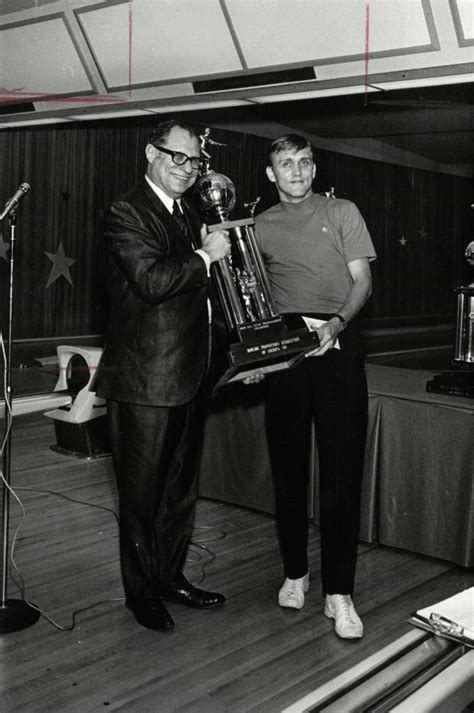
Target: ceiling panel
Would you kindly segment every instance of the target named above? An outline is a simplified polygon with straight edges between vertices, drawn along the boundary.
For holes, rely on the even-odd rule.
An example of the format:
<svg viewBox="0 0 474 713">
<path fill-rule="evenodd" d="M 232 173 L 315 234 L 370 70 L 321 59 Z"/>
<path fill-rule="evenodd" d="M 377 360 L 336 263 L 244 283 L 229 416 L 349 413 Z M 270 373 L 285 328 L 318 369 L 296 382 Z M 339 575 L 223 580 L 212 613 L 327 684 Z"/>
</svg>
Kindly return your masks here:
<svg viewBox="0 0 474 713">
<path fill-rule="evenodd" d="M 373 0 L 369 3 L 365 0 L 340 0 L 330 3 L 315 2 L 311 0 L 259 0 L 253 3 L 246 0 L 225 0 L 234 27 L 247 64 L 251 68 L 273 65 L 313 61 L 317 63 L 323 61 L 369 55 L 376 53 L 390 54 L 410 51 L 434 45 L 435 38 L 430 37 L 430 29 L 424 10 L 422 0 Z"/>
<path fill-rule="evenodd" d="M 474 44 L 474 8 L 472 0 L 451 0 L 451 6 L 453 14 L 453 17 L 459 39 L 461 45 Z"/>
<path fill-rule="evenodd" d="M 37 9 L 46 5 L 50 5 L 61 0 L 21 0 L 21 2 L 18 0 L 0 0 L 0 15 L 8 15 L 32 9 L 38 10 Z"/>
<path fill-rule="evenodd" d="M 127 2 L 77 13 L 96 61 L 108 88 L 115 89 L 189 77 L 241 70 L 242 66 L 231 34 L 218 0 L 141 0 L 133 3 Z"/>
<path fill-rule="evenodd" d="M 21 90 L 22 95 L 41 94 L 64 94 L 91 91 L 93 88 L 63 18 L 55 17 L 39 22 L 30 22 L 7 25 L 0 27 L 1 56 L 4 60 L 0 62 L 0 87 Z"/>
</svg>

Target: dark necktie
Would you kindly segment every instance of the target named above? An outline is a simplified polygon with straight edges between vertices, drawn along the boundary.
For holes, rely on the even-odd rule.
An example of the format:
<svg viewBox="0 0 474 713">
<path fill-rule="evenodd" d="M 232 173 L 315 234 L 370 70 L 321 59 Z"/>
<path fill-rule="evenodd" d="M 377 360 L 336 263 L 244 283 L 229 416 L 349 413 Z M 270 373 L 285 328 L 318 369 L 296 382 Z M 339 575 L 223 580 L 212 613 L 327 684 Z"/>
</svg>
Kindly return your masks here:
<svg viewBox="0 0 474 713">
<path fill-rule="evenodd" d="M 172 214 L 174 218 L 179 226 L 183 234 L 187 238 L 189 238 L 189 232 L 186 220 L 179 206 L 178 202 L 175 199 L 173 202 L 173 207 Z"/>
</svg>

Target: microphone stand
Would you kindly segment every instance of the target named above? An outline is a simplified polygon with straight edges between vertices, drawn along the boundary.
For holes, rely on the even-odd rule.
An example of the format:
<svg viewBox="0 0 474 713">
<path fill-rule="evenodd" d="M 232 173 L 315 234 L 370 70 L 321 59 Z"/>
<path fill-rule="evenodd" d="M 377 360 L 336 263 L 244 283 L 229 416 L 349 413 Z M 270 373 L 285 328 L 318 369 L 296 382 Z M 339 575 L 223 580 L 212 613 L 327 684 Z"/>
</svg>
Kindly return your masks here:
<svg viewBox="0 0 474 713">
<path fill-rule="evenodd" d="M 5 374 L 5 408 L 4 415 L 5 421 L 4 438 L 2 454 L 3 476 L 2 480 L 3 500 L 2 584 L 0 608 L 0 634 L 16 631 L 29 627 L 39 619 L 39 612 L 22 599 L 7 599 L 8 571 L 9 530 L 10 476 L 11 459 L 12 411 L 12 400 L 11 377 L 13 319 L 14 254 L 16 219 L 16 212 L 12 209 L 9 214 L 10 236 L 10 258 L 8 328 L 8 337 L 6 353 Z"/>
</svg>

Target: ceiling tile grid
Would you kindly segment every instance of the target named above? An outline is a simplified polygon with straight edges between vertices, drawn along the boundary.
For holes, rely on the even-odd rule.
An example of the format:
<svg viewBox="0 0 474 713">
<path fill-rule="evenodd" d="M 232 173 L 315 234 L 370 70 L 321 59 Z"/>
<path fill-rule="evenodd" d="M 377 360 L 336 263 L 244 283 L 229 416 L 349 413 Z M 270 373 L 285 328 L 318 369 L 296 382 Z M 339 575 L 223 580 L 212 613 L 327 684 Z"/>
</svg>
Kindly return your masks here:
<svg viewBox="0 0 474 713">
<path fill-rule="evenodd" d="M 63 16 L 58 16 L 36 22 L 30 21 L 26 23 L 0 26 L 1 61 L 0 66 L 0 86 L 7 89 L 20 88 L 24 94 L 30 95 L 39 94 L 63 94 L 88 91 L 93 89 Z"/>
<path fill-rule="evenodd" d="M 470 46 L 474 45 L 474 8 L 472 0 L 450 0 L 450 4 L 454 22 L 460 46 Z"/>
<path fill-rule="evenodd" d="M 344 128 L 338 137 L 347 141 L 376 136 L 422 149 L 434 157 L 443 136 L 446 140 L 445 156 L 463 156 L 472 125 L 472 100 L 462 86 L 474 79 L 474 3 L 470 0 L 50 0 L 0 0 L 0 128 L 55 121 L 108 118 L 182 111 L 231 110 L 254 111 L 271 122 L 280 121 L 283 107 L 292 107 L 300 125 L 315 137 L 319 131 L 307 102 L 318 101 L 318 109 L 335 97 L 345 101 L 340 110 L 350 119 L 351 137 Z M 451 85 L 458 85 L 461 107 L 450 101 L 446 112 L 437 111 L 436 139 L 430 139 L 430 119 L 411 120 L 422 107 L 402 98 L 399 92 L 416 92 L 423 105 L 426 88 L 440 87 L 445 97 Z M 404 113 L 402 125 L 395 114 L 390 138 L 383 122 L 391 100 L 393 111 L 410 111 L 410 122 Z M 418 127 L 426 139 L 410 140 L 407 126 Z M 323 136 L 333 135 L 339 114 L 333 115 Z M 383 111 L 377 118 L 373 96 L 386 100 Z M 354 111 L 353 99 L 367 109 L 364 115 Z M 450 129 L 456 125 L 457 138 Z"/>
<path fill-rule="evenodd" d="M 432 47 L 432 41 L 421 0 L 410 0 L 403 2 L 396 0 L 341 0 L 331 3 L 308 0 L 259 0 L 253 3 L 246 0 L 225 0 L 231 18 L 245 58 L 249 67 L 254 68 L 305 62 L 315 64 L 324 63 L 330 60 L 338 62 L 352 58 L 381 53 L 394 53 L 414 51 L 421 47 Z"/>
<path fill-rule="evenodd" d="M 93 8 L 77 14 L 107 87 L 112 91 L 129 85 L 138 86 L 190 77 L 242 70 L 242 66 L 228 26 L 218 0 L 139 0 L 132 3 L 124 2 L 113 6 Z"/>
</svg>

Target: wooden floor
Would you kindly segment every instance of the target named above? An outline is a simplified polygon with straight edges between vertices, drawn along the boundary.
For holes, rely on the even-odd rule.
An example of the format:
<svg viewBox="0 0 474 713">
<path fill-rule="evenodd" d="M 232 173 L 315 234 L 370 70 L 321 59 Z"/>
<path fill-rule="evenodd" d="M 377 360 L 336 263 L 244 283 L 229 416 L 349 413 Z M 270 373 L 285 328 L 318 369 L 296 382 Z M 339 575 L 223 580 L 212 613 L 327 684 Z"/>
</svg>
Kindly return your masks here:
<svg viewBox="0 0 474 713">
<path fill-rule="evenodd" d="M 1 713 L 93 713 L 106 710 L 133 713 L 228 713 L 276 713 L 410 630 L 406 620 L 412 611 L 473 585 L 473 573 L 446 562 L 370 545 L 360 545 L 356 602 L 367 632 L 361 641 L 342 641 L 334 635 L 331 622 L 323 616 L 319 579 L 319 538 L 317 528 L 310 527 L 310 555 L 312 583 L 305 608 L 299 612 L 280 609 L 275 600 L 282 577 L 272 517 L 221 503 L 199 500 L 194 541 L 206 546 L 216 558 L 197 546 L 192 548 L 186 574 L 198 584 L 206 561 L 204 586 L 225 593 L 228 602 L 221 610 L 201 612 L 170 604 L 177 628 L 171 633 L 152 632 L 138 626 L 123 605 L 118 559 L 118 529 L 114 512 L 117 503 L 109 458 L 85 461 L 58 454 L 48 448 L 55 443 L 53 423 L 41 415 L 22 416 L 15 419 L 12 440 L 12 483 L 27 512 L 13 555 L 25 581 L 27 598 L 38 605 L 59 626 L 70 629 L 75 611 L 75 628 L 62 632 L 43 616 L 30 628 L 1 635 Z M 11 527 L 16 527 L 22 511 L 11 496 Z M 8 598 L 20 598 L 16 584 L 8 582 Z"/>
</svg>

